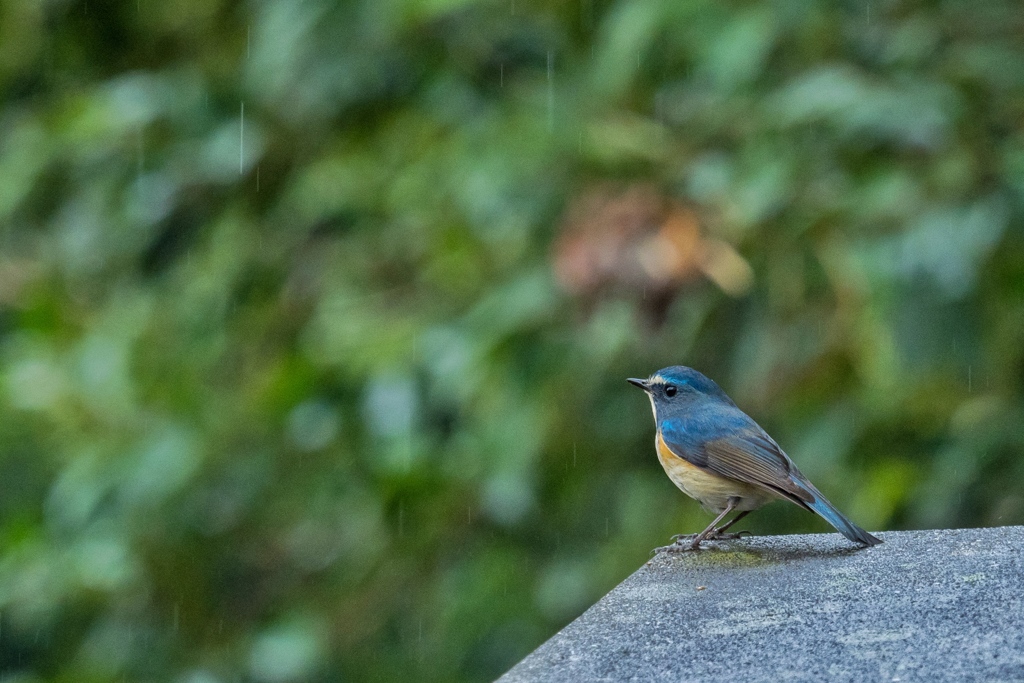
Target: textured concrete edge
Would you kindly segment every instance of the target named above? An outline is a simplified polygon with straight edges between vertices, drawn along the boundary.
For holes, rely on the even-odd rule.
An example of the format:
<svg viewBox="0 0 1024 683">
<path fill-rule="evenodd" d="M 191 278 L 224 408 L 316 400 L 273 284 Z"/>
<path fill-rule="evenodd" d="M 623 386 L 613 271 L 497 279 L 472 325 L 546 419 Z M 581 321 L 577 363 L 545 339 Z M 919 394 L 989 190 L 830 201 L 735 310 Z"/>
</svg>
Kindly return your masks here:
<svg viewBox="0 0 1024 683">
<path fill-rule="evenodd" d="M 919 544 L 930 544 L 933 538 L 937 547 L 976 542 L 994 538 L 1018 537 L 1024 542 L 1024 527 L 1009 527 L 896 531 L 877 533 L 886 542 L 874 548 L 857 548 L 835 533 L 756 537 L 745 538 L 741 541 L 717 544 L 710 548 L 693 553 L 660 554 L 651 558 L 577 618 L 542 644 L 499 679 L 505 683 L 546 678 L 543 672 L 554 663 L 569 666 L 580 650 L 572 644 L 586 641 L 587 632 L 595 625 L 621 619 L 615 612 L 623 596 L 643 589 L 645 585 L 682 572 L 695 573 L 714 571 L 717 567 L 736 566 L 756 557 L 756 562 L 801 564 L 805 561 L 823 560 L 834 561 L 845 556 L 865 553 L 859 560 L 874 563 L 897 557 Z M 889 545 L 892 554 L 884 550 Z"/>
</svg>

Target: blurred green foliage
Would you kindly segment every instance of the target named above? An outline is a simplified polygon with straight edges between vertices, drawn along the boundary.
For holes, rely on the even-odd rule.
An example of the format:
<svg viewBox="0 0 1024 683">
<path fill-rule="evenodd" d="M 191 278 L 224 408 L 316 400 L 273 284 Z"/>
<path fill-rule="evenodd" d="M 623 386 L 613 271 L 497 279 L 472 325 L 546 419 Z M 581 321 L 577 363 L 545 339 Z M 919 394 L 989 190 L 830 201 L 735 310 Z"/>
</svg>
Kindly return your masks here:
<svg viewBox="0 0 1024 683">
<path fill-rule="evenodd" d="M 5 681 L 486 680 L 500 674 L 638 566 L 673 533 L 701 529 L 709 517 L 671 486 L 656 462 L 648 402 L 623 379 L 682 362 L 708 373 L 769 430 L 832 501 L 869 529 L 1024 523 L 1024 11 L 1015 0 L 812 2 L 433 0 L 193 0 L 109 2 L 7 0 L 0 5 L 0 663 Z M 700 275 L 662 287 L 655 303 L 645 284 L 620 278 L 590 289 L 566 287 L 554 274 L 569 205 L 588 192 L 622 193 L 639 183 L 701 212 L 703 236 L 735 247 L 754 279 L 743 295 Z M 752 517 L 749 528 L 762 533 L 829 531 L 823 521 L 779 503 Z"/>
</svg>

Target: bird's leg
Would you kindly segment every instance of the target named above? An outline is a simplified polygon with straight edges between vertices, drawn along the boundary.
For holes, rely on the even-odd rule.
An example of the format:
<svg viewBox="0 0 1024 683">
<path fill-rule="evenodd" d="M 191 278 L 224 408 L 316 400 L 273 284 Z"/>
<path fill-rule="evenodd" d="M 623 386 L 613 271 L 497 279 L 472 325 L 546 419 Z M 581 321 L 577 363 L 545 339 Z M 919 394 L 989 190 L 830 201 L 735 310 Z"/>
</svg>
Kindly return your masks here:
<svg viewBox="0 0 1024 683">
<path fill-rule="evenodd" d="M 722 526 L 714 529 L 713 532 L 704 540 L 731 540 L 740 538 L 742 534 L 749 534 L 750 532 L 744 531 L 728 534 L 724 533 L 728 529 L 745 516 L 751 512 L 748 510 L 741 512 L 729 522 Z M 679 542 L 695 539 L 699 534 L 678 534 L 672 536 L 672 540 Z"/>
<path fill-rule="evenodd" d="M 750 510 L 742 511 L 729 522 L 716 530 L 718 532 L 723 532 L 732 526 L 737 522 L 744 517 L 749 514 Z"/>
<path fill-rule="evenodd" d="M 733 511 L 740 501 L 740 499 L 736 497 L 728 499 L 726 508 L 718 515 L 706 529 L 696 536 L 688 548 L 692 550 L 698 549 L 699 545 L 716 531 L 716 526 L 729 514 Z M 688 540 L 690 536 L 680 536 L 675 536 L 676 540 L 674 544 L 656 549 L 656 552 L 675 552 L 686 548 L 685 543 L 679 542 L 684 539 Z"/>
<path fill-rule="evenodd" d="M 697 550 L 701 542 L 716 533 L 716 526 L 729 514 L 733 511 L 740 501 L 736 496 L 728 499 L 726 508 L 714 519 L 710 525 L 695 538 L 689 548 L 693 550 Z"/>
<path fill-rule="evenodd" d="M 749 531 L 741 531 L 733 533 L 724 533 L 731 527 L 750 512 L 748 509 L 747 511 L 742 511 L 735 517 L 731 521 L 720 527 L 715 529 L 712 534 L 708 537 L 708 540 L 732 540 L 741 538 L 743 534 L 749 534 Z"/>
</svg>

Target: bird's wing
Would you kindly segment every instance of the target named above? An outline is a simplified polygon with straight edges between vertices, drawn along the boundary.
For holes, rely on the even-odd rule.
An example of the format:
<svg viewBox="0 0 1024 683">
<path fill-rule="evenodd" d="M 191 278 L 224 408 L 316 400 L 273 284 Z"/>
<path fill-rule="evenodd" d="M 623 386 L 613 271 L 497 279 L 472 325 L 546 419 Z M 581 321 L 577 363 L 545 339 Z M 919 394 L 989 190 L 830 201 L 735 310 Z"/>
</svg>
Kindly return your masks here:
<svg viewBox="0 0 1024 683">
<path fill-rule="evenodd" d="M 690 463 L 718 475 L 767 489 L 806 507 L 815 500 L 814 495 L 801 483 L 803 476 L 775 442 L 757 423 L 740 413 L 744 420 L 738 425 L 733 423 L 725 433 L 720 429 L 712 438 L 700 439 L 682 429 L 665 429 L 663 437 L 672 452 Z"/>
<path fill-rule="evenodd" d="M 759 427 L 745 429 L 721 438 L 707 441 L 703 445 L 704 467 L 716 474 L 760 487 L 770 489 L 804 506 L 815 501 L 815 496 L 798 482 L 802 477 L 776 443 Z"/>
</svg>

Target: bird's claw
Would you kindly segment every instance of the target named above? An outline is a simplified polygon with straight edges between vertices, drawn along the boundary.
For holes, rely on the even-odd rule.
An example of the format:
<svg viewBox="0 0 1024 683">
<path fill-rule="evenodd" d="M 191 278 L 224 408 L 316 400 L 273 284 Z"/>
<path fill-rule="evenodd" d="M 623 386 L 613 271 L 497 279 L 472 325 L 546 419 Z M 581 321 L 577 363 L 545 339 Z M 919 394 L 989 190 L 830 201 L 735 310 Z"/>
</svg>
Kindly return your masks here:
<svg viewBox="0 0 1024 683">
<path fill-rule="evenodd" d="M 698 546 L 692 543 L 682 543 L 678 541 L 672 544 L 655 548 L 652 552 L 652 555 L 667 553 L 672 553 L 683 552 L 693 550 L 697 550 Z"/>
<path fill-rule="evenodd" d="M 714 532 L 708 536 L 705 540 L 737 540 L 743 538 L 744 535 L 752 536 L 752 532 L 745 530 L 741 531 L 735 532 Z"/>
<path fill-rule="evenodd" d="M 704 538 L 699 542 L 696 541 L 700 534 L 677 534 L 671 537 L 673 541 L 672 544 L 655 548 L 652 552 L 652 555 L 656 554 L 667 553 L 681 552 L 699 549 L 700 542 L 708 541 L 731 540 L 737 540 L 743 538 L 744 535 L 752 535 L 752 532 L 745 530 L 734 532 L 726 532 L 715 530 Z"/>
</svg>

